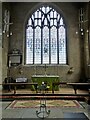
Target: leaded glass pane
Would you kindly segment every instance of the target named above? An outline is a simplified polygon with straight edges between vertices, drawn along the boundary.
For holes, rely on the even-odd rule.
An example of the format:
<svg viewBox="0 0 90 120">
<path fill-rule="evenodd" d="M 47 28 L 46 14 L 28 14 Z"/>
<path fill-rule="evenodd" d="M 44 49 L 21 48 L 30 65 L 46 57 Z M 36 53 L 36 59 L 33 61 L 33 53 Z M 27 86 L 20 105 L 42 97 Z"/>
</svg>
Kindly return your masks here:
<svg viewBox="0 0 90 120">
<path fill-rule="evenodd" d="M 42 17 L 42 22 L 44 19 L 44 14 Z"/>
<path fill-rule="evenodd" d="M 37 18 L 37 10 L 35 13 L 35 18 Z"/>
<path fill-rule="evenodd" d="M 50 9 L 49 7 L 46 7 L 46 13 L 48 13 Z"/>
<path fill-rule="evenodd" d="M 51 19 L 50 24 L 50 26 L 53 26 L 53 19 Z"/>
<path fill-rule="evenodd" d="M 39 18 L 41 18 L 41 11 L 39 11 Z"/>
<path fill-rule="evenodd" d="M 43 29 L 43 64 L 49 64 L 49 31 L 48 27 L 45 26 Z"/>
<path fill-rule="evenodd" d="M 41 20 L 39 18 L 38 23 L 38 25 L 41 26 Z"/>
<path fill-rule="evenodd" d="M 60 21 L 60 25 L 63 25 L 63 19 L 61 17 Z"/>
<path fill-rule="evenodd" d="M 28 27 L 26 33 L 26 64 L 33 64 L 33 31 L 32 27 Z"/>
<path fill-rule="evenodd" d="M 32 25 L 31 18 L 30 18 L 28 22 L 28 25 Z"/>
<path fill-rule="evenodd" d="M 51 11 L 50 14 L 50 18 L 53 18 L 53 11 Z"/>
<path fill-rule="evenodd" d="M 37 26 L 37 18 L 34 23 L 35 23 L 34 26 Z"/>
<path fill-rule="evenodd" d="M 57 20 L 55 18 L 54 23 L 54 25 L 57 26 Z"/>
<path fill-rule="evenodd" d="M 53 26 L 51 29 L 51 63 L 53 64 L 57 64 L 57 31 L 56 27 Z"/>
<path fill-rule="evenodd" d="M 60 18 L 60 14 L 58 14 L 57 19 L 58 22 Z"/>
<path fill-rule="evenodd" d="M 32 15 L 32 20 L 34 20 L 34 15 Z"/>
<path fill-rule="evenodd" d="M 48 25 L 47 19 L 45 17 L 44 24 L 44 25 Z"/>
<path fill-rule="evenodd" d="M 48 13 L 47 18 L 50 23 L 50 14 L 49 15 Z"/>
<path fill-rule="evenodd" d="M 34 55 L 35 60 L 34 63 L 37 64 L 41 64 L 41 31 L 40 27 L 36 27 L 35 32 L 35 46 L 34 44 L 35 56 Z"/>
<path fill-rule="evenodd" d="M 42 10 L 45 14 L 45 7 L 42 7 Z"/>
<path fill-rule="evenodd" d="M 65 29 L 62 25 L 59 29 L 59 64 L 66 64 L 66 34 Z"/>
<path fill-rule="evenodd" d="M 54 18 L 57 18 L 57 13 L 58 12 L 54 11 Z"/>
</svg>

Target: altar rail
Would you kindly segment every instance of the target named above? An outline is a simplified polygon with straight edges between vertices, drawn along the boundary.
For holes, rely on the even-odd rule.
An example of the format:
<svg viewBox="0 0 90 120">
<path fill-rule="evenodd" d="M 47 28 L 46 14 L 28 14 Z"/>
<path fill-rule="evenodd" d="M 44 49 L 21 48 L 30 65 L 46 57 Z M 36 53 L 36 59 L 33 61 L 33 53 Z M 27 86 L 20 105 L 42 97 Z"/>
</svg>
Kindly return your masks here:
<svg viewBox="0 0 90 120">
<path fill-rule="evenodd" d="M 68 85 L 72 86 L 75 92 L 76 95 L 78 93 L 76 92 L 77 90 L 78 89 L 81 87 L 87 87 L 87 89 L 89 92 L 90 95 L 90 83 L 72 83 L 60 82 L 53 82 L 52 85 L 52 93 L 54 93 L 54 90 L 55 86 L 58 86 L 62 84 L 64 85 Z"/>
<path fill-rule="evenodd" d="M 14 88 L 14 94 L 16 94 L 16 89 L 18 85 L 33 85 L 35 88 L 37 94 L 37 89 L 38 83 L 34 82 L 31 83 L 0 83 L 0 85 L 3 85 L 1 86 L 6 85 L 7 86 L 8 85 L 9 86 L 9 90 L 11 90 L 11 86 L 15 87 Z"/>
<path fill-rule="evenodd" d="M 52 93 L 54 93 L 55 89 L 54 90 L 55 86 L 64 85 L 68 85 L 72 86 L 75 92 L 76 95 L 77 93 L 77 89 L 80 89 L 78 88 L 83 86 L 87 87 L 87 89 L 89 92 L 90 95 L 90 83 L 73 83 L 59 82 L 53 82 L 52 85 Z M 33 82 L 31 83 L 0 83 L 0 85 L 3 85 L 1 86 L 6 85 L 7 86 L 8 85 L 9 86 L 9 90 L 11 90 L 11 86 L 13 86 L 14 90 L 14 94 L 16 94 L 16 89 L 18 85 L 33 85 L 36 91 L 37 94 L 37 89 L 38 83 L 37 82 Z"/>
<path fill-rule="evenodd" d="M 75 92 L 76 95 L 78 93 L 76 92 L 78 88 L 83 87 L 87 87 L 87 90 L 90 91 L 90 83 L 67 83 L 67 85 L 71 85 L 73 88 Z M 90 93 L 90 92 L 89 91 L 89 93 Z"/>
</svg>

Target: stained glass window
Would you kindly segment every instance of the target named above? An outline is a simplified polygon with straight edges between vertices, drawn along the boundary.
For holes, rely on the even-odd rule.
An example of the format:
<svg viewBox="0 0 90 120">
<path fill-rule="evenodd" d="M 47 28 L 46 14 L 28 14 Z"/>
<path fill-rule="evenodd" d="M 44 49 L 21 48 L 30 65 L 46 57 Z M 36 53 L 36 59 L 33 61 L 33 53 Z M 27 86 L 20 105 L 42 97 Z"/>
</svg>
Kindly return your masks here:
<svg viewBox="0 0 90 120">
<path fill-rule="evenodd" d="M 53 8 L 45 5 L 37 9 L 30 17 L 27 21 L 26 32 L 26 64 L 67 64 L 67 54 L 66 33 L 66 27 L 65 22 L 62 15 L 59 13 Z"/>
</svg>

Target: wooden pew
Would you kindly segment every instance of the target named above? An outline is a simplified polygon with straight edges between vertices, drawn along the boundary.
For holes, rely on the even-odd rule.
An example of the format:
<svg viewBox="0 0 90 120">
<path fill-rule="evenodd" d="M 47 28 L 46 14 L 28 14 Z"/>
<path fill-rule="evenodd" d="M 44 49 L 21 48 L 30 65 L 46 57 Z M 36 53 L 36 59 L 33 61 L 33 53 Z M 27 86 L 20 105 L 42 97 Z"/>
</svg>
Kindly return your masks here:
<svg viewBox="0 0 90 120">
<path fill-rule="evenodd" d="M 3 85 L 13 86 L 14 88 L 14 94 L 16 94 L 16 87 L 19 85 L 34 85 L 36 92 L 37 94 L 37 89 L 38 83 L 34 82 L 30 83 L 0 83 L 0 85 L 4 86 Z M 10 88 L 11 90 L 11 87 Z"/>
<path fill-rule="evenodd" d="M 73 88 L 75 92 L 76 95 L 78 93 L 76 92 L 77 90 L 78 89 L 82 87 L 87 87 L 88 92 L 90 88 L 90 83 L 67 83 L 67 85 L 71 85 Z M 90 92 L 89 91 L 89 93 L 90 93 Z"/>
<path fill-rule="evenodd" d="M 56 86 L 62 85 L 66 85 L 68 83 L 64 82 L 53 82 L 52 85 L 52 93 L 54 93 L 55 87 Z"/>
</svg>

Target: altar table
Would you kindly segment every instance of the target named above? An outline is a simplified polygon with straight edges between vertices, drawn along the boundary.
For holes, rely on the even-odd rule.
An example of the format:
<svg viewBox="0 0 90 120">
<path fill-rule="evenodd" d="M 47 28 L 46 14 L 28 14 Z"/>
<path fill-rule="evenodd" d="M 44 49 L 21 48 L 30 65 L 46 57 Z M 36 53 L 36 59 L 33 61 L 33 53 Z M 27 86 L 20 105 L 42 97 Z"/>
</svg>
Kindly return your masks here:
<svg viewBox="0 0 90 120">
<path fill-rule="evenodd" d="M 59 76 L 57 75 L 32 75 L 32 80 L 33 82 L 37 82 L 39 86 L 43 83 L 42 82 L 46 83 L 48 87 L 49 86 L 50 86 L 50 90 L 52 90 L 52 83 L 55 82 L 59 82 Z M 57 86 L 56 85 L 55 90 L 59 90 L 59 87 Z"/>
</svg>

